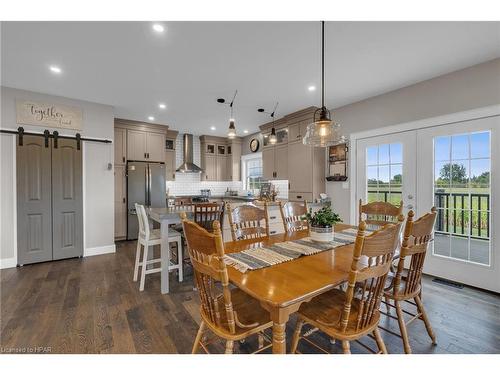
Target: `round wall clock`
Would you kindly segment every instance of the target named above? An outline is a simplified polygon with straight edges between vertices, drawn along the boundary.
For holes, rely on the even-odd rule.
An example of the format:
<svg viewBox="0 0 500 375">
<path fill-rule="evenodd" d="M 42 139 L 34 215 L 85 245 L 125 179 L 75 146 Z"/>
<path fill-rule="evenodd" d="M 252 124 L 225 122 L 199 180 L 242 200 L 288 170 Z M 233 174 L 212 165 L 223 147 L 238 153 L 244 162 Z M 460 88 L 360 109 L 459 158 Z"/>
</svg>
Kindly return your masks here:
<svg viewBox="0 0 500 375">
<path fill-rule="evenodd" d="M 259 148 L 259 140 L 255 138 L 250 141 L 250 150 L 253 152 L 257 152 Z"/>
</svg>

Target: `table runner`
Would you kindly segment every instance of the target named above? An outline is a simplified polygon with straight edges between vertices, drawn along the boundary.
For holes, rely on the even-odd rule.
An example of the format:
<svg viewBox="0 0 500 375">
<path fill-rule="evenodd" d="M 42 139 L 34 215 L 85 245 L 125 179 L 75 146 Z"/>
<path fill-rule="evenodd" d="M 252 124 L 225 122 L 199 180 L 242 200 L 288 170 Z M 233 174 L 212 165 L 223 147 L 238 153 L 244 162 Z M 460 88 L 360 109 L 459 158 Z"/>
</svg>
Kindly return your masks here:
<svg viewBox="0 0 500 375">
<path fill-rule="evenodd" d="M 358 229 L 356 228 L 352 228 L 334 233 L 334 241 L 327 243 L 320 243 L 312 241 L 310 237 L 306 237 L 301 239 L 277 243 L 270 246 L 261 246 L 241 251 L 241 252 L 226 254 L 224 260 L 227 265 L 231 266 L 244 273 L 248 270 L 254 270 L 263 268 L 289 261 L 303 256 L 312 255 L 324 251 L 349 244 L 354 243 Z M 369 234 L 372 231 L 364 231 Z"/>
</svg>

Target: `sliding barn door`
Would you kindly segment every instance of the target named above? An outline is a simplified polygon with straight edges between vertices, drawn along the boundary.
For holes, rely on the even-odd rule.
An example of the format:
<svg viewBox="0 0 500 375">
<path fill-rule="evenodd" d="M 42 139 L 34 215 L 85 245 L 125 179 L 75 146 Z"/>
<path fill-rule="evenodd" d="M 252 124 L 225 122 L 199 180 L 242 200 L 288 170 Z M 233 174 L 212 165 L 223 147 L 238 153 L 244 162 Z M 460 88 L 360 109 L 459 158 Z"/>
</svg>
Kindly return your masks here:
<svg viewBox="0 0 500 375">
<path fill-rule="evenodd" d="M 53 243 L 53 260 L 81 256 L 83 255 L 83 226 L 82 203 L 82 151 L 77 149 L 77 145 L 74 140 L 64 139 L 59 139 L 57 148 L 52 148 L 52 221 Z"/>
<path fill-rule="evenodd" d="M 42 137 L 24 136 L 23 145 L 17 147 L 17 232 L 18 264 L 25 264 L 52 260 L 52 231 L 51 182 L 51 147 L 49 139 L 48 147 L 45 147 L 45 141 Z"/>
</svg>

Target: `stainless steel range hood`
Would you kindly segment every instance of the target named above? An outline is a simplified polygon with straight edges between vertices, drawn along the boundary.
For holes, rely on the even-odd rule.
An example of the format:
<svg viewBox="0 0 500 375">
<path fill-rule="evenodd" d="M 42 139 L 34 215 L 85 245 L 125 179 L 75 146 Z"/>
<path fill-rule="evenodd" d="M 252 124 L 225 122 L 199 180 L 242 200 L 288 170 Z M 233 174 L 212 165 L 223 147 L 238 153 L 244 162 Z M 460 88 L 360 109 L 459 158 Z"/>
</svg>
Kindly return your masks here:
<svg viewBox="0 0 500 375">
<path fill-rule="evenodd" d="M 204 171 L 199 167 L 193 163 L 193 134 L 183 134 L 183 162 L 176 171 L 182 173 L 200 173 Z"/>
</svg>

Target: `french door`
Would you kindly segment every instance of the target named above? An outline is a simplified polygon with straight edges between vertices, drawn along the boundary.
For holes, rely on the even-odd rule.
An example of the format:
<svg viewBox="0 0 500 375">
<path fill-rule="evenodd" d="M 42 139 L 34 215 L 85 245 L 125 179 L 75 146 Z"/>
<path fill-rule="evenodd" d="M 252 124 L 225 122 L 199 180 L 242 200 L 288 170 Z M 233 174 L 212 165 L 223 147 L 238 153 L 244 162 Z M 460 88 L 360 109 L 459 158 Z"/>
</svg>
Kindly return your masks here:
<svg viewBox="0 0 500 375">
<path fill-rule="evenodd" d="M 500 292 L 500 223 L 498 202 L 500 195 L 500 158 L 498 130 L 500 126 L 500 116 L 479 119 L 356 140 L 356 197 L 365 201 L 388 201 L 395 204 L 403 200 L 406 214 L 412 208 L 419 217 L 429 211 L 434 205 L 438 211 L 434 239 L 428 253 L 424 267 L 425 273 L 489 290 Z"/>
</svg>

